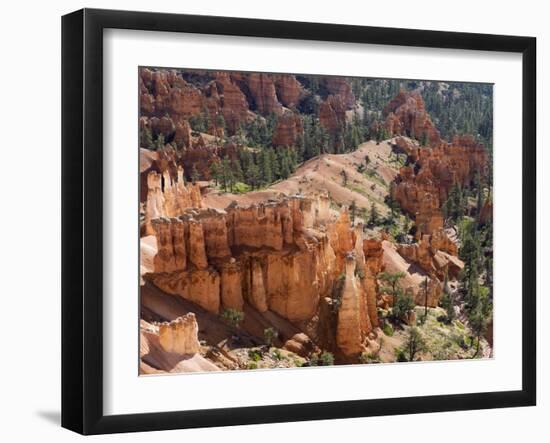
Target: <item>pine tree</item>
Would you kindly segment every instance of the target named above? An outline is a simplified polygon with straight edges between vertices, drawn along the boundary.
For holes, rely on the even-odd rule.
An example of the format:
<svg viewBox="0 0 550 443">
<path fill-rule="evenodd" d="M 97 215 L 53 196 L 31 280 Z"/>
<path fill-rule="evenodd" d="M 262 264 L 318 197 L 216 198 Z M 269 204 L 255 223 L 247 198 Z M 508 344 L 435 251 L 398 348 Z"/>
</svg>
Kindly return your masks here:
<svg viewBox="0 0 550 443">
<path fill-rule="evenodd" d="M 245 175 L 245 179 L 247 184 L 251 186 L 252 190 L 258 188 L 260 180 L 260 171 L 257 165 L 253 162 L 251 162 L 246 170 Z"/>
<path fill-rule="evenodd" d="M 372 201 L 371 205 L 369 218 L 368 222 L 368 226 L 371 228 L 375 227 L 377 224 L 379 219 L 379 215 L 375 204 Z"/>
<path fill-rule="evenodd" d="M 234 179 L 230 162 L 228 158 L 224 158 L 222 161 L 221 170 L 221 179 L 223 188 L 225 192 L 228 192 L 228 187 L 231 192 L 233 191 Z"/>
<path fill-rule="evenodd" d="M 210 174 L 212 178 L 213 178 L 215 182 L 215 186 L 218 186 L 220 178 L 220 174 L 221 170 L 219 161 L 215 161 L 211 163 L 210 168 Z"/>
<path fill-rule="evenodd" d="M 279 163 L 275 149 L 268 149 L 268 161 L 270 165 L 272 173 L 273 179 L 273 180 L 281 178 L 281 172 L 280 163 Z"/>
<path fill-rule="evenodd" d="M 165 139 L 163 134 L 159 134 L 155 142 L 155 150 L 161 150 L 164 148 L 165 144 Z"/>
<path fill-rule="evenodd" d="M 342 177 L 342 186 L 347 187 L 348 181 L 348 175 L 345 169 L 342 169 L 340 173 L 340 174 Z"/>
<path fill-rule="evenodd" d="M 274 180 L 272 167 L 272 163 L 267 149 L 263 149 L 260 153 L 260 167 L 262 182 L 265 184 L 271 184 Z"/>
<path fill-rule="evenodd" d="M 234 182 L 240 182 L 244 181 L 242 168 L 239 159 L 235 159 L 231 161 L 232 173 Z"/>
<path fill-rule="evenodd" d="M 145 127 L 140 131 L 140 146 L 145 148 L 147 149 L 154 150 L 155 146 L 153 140 L 151 128 Z"/>
<path fill-rule="evenodd" d="M 454 308 L 453 300 L 452 296 L 448 282 L 448 275 L 446 272 L 442 290 L 443 294 L 441 300 L 441 306 L 445 309 L 447 318 L 447 322 L 450 323 L 455 319 L 456 315 Z"/>
</svg>

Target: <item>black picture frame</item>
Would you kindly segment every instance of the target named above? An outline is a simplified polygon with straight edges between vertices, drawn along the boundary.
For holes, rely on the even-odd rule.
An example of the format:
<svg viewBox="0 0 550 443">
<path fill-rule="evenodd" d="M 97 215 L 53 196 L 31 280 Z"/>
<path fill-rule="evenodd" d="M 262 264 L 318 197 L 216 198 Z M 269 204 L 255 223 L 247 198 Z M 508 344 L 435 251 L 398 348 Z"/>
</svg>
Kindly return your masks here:
<svg viewBox="0 0 550 443">
<path fill-rule="evenodd" d="M 525 406 L 536 405 L 536 102 L 536 38 L 525 37 L 386 28 L 158 13 L 83 9 L 64 16 L 62 20 L 62 426 L 83 434 L 94 434 L 311 420 Z M 102 296 L 103 224 L 103 30 L 108 28 L 293 39 L 506 52 L 522 54 L 523 73 L 522 166 L 523 199 L 522 206 L 522 390 L 512 391 L 297 404 L 106 416 L 103 411 L 103 301 Z"/>
</svg>

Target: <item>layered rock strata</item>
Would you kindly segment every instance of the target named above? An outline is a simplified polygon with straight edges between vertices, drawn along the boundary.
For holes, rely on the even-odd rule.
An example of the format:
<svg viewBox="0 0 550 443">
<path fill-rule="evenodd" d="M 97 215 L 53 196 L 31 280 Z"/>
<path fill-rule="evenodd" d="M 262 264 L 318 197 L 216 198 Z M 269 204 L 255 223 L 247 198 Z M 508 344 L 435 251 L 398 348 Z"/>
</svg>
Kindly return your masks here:
<svg viewBox="0 0 550 443">
<path fill-rule="evenodd" d="M 362 229 L 352 229 L 347 209 L 343 209 L 336 222 L 330 218 L 327 195 L 313 197 L 294 196 L 263 204 L 242 207 L 231 205 L 225 210 L 186 208 L 181 215 L 172 217 L 160 216 L 151 221 L 158 249 L 153 261 L 155 269 L 143 276 L 166 293 L 182 297 L 213 313 L 218 313 L 227 308 L 243 310 L 246 303 L 260 312 L 272 311 L 293 322 L 311 321 L 318 313 L 321 299 L 330 296 L 335 281 L 346 269 L 346 257 L 352 252 L 359 272 L 358 278 L 347 286 L 355 288 L 356 294 L 345 298 L 344 312 L 350 312 L 350 306 L 357 304 L 356 319 L 344 314 L 338 318 L 339 350 L 343 355 L 356 355 L 357 345 L 348 345 L 346 335 L 352 343 L 365 341 L 367 335 L 378 323 L 376 316 L 377 275 L 382 265 L 380 241 L 363 239 Z"/>
</svg>

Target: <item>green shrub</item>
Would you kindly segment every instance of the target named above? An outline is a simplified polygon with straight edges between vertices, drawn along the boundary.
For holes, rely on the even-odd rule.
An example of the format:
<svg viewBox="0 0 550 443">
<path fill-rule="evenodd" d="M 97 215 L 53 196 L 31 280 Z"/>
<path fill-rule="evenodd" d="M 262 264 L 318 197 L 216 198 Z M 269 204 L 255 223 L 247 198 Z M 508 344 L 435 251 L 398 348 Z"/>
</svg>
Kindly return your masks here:
<svg viewBox="0 0 550 443">
<path fill-rule="evenodd" d="M 395 303 L 392 309 L 392 314 L 395 320 L 400 320 L 414 310 L 415 306 L 414 300 L 408 295 L 401 292 L 397 294 Z"/>
<path fill-rule="evenodd" d="M 235 327 L 239 327 L 240 323 L 244 320 L 244 313 L 235 309 L 230 308 L 226 308 L 222 313 L 222 317 L 226 322 Z"/>
<path fill-rule="evenodd" d="M 246 193 L 250 191 L 251 189 L 251 187 L 245 183 L 241 182 L 238 182 L 234 184 L 233 188 L 233 192 L 236 193 Z"/>
<path fill-rule="evenodd" d="M 255 349 L 253 350 L 249 350 L 248 354 L 249 358 L 250 358 L 256 362 L 262 360 L 262 355 L 260 351 Z"/>
<path fill-rule="evenodd" d="M 314 353 L 310 356 L 309 365 L 310 366 L 318 366 L 319 364 L 319 355 L 318 353 Z"/>
<path fill-rule="evenodd" d="M 319 360 L 320 361 L 322 366 L 329 366 L 334 365 L 334 357 L 332 353 L 325 351 L 320 355 Z"/>
<path fill-rule="evenodd" d="M 367 364 L 380 363 L 380 359 L 379 356 L 371 353 L 365 352 L 364 352 L 360 355 L 359 359 L 360 363 L 365 364 Z"/>
<path fill-rule="evenodd" d="M 383 326 L 383 331 L 386 336 L 393 336 L 394 332 L 393 328 L 391 324 L 387 322 L 385 322 Z"/>
<path fill-rule="evenodd" d="M 271 327 L 264 329 L 264 340 L 267 346 L 270 347 L 273 345 L 274 341 L 278 336 L 278 331 L 275 329 Z"/>
<path fill-rule="evenodd" d="M 247 366 L 247 369 L 257 369 L 258 367 L 257 363 L 255 362 L 249 362 Z"/>
<path fill-rule="evenodd" d="M 407 362 L 408 360 L 403 350 L 399 348 L 395 349 L 396 359 L 398 362 Z"/>
</svg>

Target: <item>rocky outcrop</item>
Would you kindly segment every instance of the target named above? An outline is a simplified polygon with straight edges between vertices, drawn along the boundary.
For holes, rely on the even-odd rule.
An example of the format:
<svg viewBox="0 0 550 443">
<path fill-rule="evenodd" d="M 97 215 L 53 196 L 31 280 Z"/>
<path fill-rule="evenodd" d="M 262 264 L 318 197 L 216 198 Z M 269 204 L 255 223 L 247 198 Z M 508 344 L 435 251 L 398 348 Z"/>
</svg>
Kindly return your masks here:
<svg viewBox="0 0 550 443">
<path fill-rule="evenodd" d="M 414 244 L 402 244 L 398 245 L 398 253 L 409 261 L 418 265 L 429 275 L 435 275 L 442 282 L 446 274 L 451 278 L 457 278 L 460 272 L 463 268 L 464 264 L 457 256 L 457 247 L 455 243 L 449 239 L 447 235 L 442 230 L 430 235 L 423 235 L 419 242 Z"/>
<path fill-rule="evenodd" d="M 298 141 L 298 138 L 303 135 L 303 128 L 302 121 L 299 115 L 287 110 L 278 118 L 276 127 L 273 136 L 272 142 L 274 146 L 295 146 Z"/>
<path fill-rule="evenodd" d="M 183 214 L 186 209 L 195 207 L 200 208 L 202 204 L 200 190 L 197 184 L 186 184 L 183 177 L 183 168 L 180 166 L 177 171 L 177 179 L 173 180 L 167 169 L 162 175 L 154 171 L 149 172 L 147 176 L 147 196 L 145 209 L 144 228 L 145 233 L 152 233 L 151 221 L 163 217 L 176 217 Z"/>
<path fill-rule="evenodd" d="M 230 132 L 234 133 L 241 123 L 246 121 L 249 111 L 249 105 L 245 95 L 227 72 L 221 72 L 216 74 L 215 89 L 211 89 L 210 93 L 214 104 L 209 107 L 220 108 L 227 126 Z"/>
<path fill-rule="evenodd" d="M 308 322 L 313 320 L 319 312 L 321 299 L 331 296 L 335 279 L 344 272 L 348 272 L 349 282 L 343 312 L 339 322 L 340 334 L 338 353 L 352 358 L 357 349 L 356 341 L 363 343 L 378 321 L 376 317 L 377 275 L 381 269 L 381 246 L 378 240 L 364 240 L 362 228 L 352 228 L 347 210 L 343 209 L 335 222 L 328 216 L 327 195 L 314 197 L 294 196 L 267 203 L 243 207 L 231 205 L 223 211 L 211 209 L 187 208 L 182 215 L 175 217 L 162 217 L 152 220 L 158 251 L 154 259 L 154 271 L 142 276 L 167 293 L 182 297 L 213 313 L 220 313 L 225 307 L 243 311 L 245 302 L 261 313 L 271 311 L 293 322 Z M 345 265 L 350 252 L 354 255 L 352 273 Z M 353 320 L 349 315 L 355 305 L 357 318 Z M 355 265 L 358 270 L 355 278 Z"/>
<path fill-rule="evenodd" d="M 326 131 L 330 134 L 342 133 L 345 126 L 346 116 L 346 105 L 341 95 L 329 95 L 326 100 L 323 101 L 320 106 L 319 117 L 320 123 Z"/>
<path fill-rule="evenodd" d="M 170 322 L 166 322 L 159 324 L 159 341 L 162 348 L 165 352 L 184 355 L 189 354 L 194 354 L 200 352 L 200 344 L 198 338 L 198 326 L 194 313 L 189 313 Z"/>
<path fill-rule="evenodd" d="M 425 139 L 430 145 L 439 143 L 441 140 L 439 132 L 436 128 L 425 108 L 424 102 L 420 94 L 416 92 L 408 92 L 402 91 L 382 110 L 385 117 L 385 128 L 390 135 L 404 135 L 421 140 Z"/>
<path fill-rule="evenodd" d="M 455 183 L 463 187 L 469 186 L 477 173 L 483 175 L 486 171 L 488 158 L 486 149 L 470 136 L 454 137 L 452 143 L 441 142 L 429 148 L 420 147 L 402 138 L 397 139 L 398 145 L 409 154 L 410 165 L 402 167 L 392 186 L 391 192 L 393 197 L 400 205 L 403 210 L 415 218 L 419 236 L 423 234 L 430 234 L 442 228 L 443 224 L 442 207 Z"/>
<path fill-rule="evenodd" d="M 341 305 L 338 314 L 338 323 L 336 341 L 339 348 L 344 355 L 349 356 L 359 355 L 365 348 L 363 343 L 360 307 L 360 301 L 363 296 L 361 289 L 356 280 L 355 275 L 356 260 L 354 254 L 350 252 L 345 259 L 345 281 L 341 297 Z"/>
<path fill-rule="evenodd" d="M 275 84 L 277 96 L 280 102 L 283 106 L 291 108 L 296 106 L 303 94 L 303 88 L 294 75 L 283 74 L 275 77 Z"/>
<path fill-rule="evenodd" d="M 211 312 L 219 312 L 220 306 L 240 309 L 246 300 L 260 312 L 270 309 L 291 320 L 303 320 L 311 318 L 316 310 L 320 294 L 328 291 L 335 273 L 334 266 L 334 254 L 326 235 L 309 231 L 315 223 L 314 218 L 322 205 L 301 197 L 296 197 L 272 203 L 242 207 L 230 207 L 225 211 L 189 208 L 179 217 L 160 217 L 151 221 L 157 240 L 158 252 L 154 260 L 155 266 L 154 273 L 144 276 L 160 288 L 171 294 L 179 295 L 198 304 Z"/>
<path fill-rule="evenodd" d="M 232 309 L 242 312 L 244 304 L 241 277 L 242 273 L 240 263 L 237 262 L 235 258 L 231 257 L 228 262 L 221 267 L 221 288 L 220 292 L 221 298 L 221 303 L 223 308 Z"/>
<path fill-rule="evenodd" d="M 365 277 L 363 281 L 367 304 L 367 310 L 371 325 L 374 329 L 379 326 L 377 308 L 377 299 L 379 292 L 379 288 L 377 276 L 384 270 L 382 241 L 375 239 L 363 239 L 363 253 L 365 257 Z"/>
<path fill-rule="evenodd" d="M 266 116 L 272 113 L 279 115 L 282 111 L 282 105 L 278 100 L 273 76 L 269 74 L 259 73 L 252 73 L 247 75 L 246 82 L 254 101 L 255 107 L 258 112 L 263 115 Z"/>
<path fill-rule="evenodd" d="M 352 91 L 351 86 L 349 80 L 343 77 L 327 76 L 323 77 L 323 81 L 324 85 L 329 93 L 330 94 L 335 96 L 339 96 L 343 104 L 346 109 L 351 109 L 355 104 L 355 97 Z"/>
</svg>

